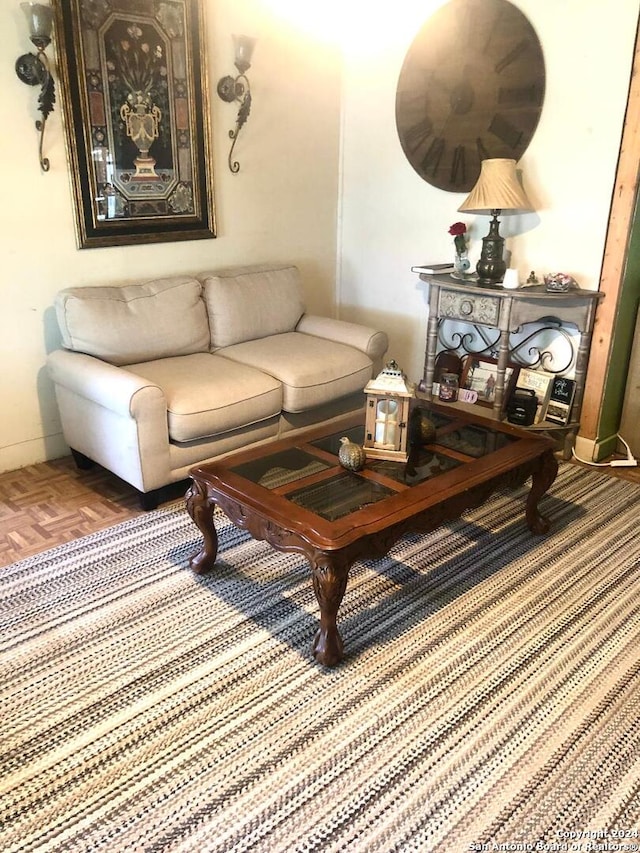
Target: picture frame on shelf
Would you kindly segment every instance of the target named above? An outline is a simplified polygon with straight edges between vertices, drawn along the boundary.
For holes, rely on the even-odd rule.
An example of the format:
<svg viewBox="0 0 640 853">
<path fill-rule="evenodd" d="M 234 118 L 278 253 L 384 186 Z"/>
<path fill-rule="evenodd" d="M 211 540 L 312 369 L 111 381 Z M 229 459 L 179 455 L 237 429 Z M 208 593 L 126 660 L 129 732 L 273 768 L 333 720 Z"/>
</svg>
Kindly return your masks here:
<svg viewBox="0 0 640 853">
<path fill-rule="evenodd" d="M 461 388 L 477 392 L 477 405 L 493 408 L 495 399 L 495 388 L 497 380 L 498 362 L 495 358 L 482 355 L 468 355 L 464 360 L 460 384 Z M 505 373 L 503 400 L 503 409 L 509 399 L 516 383 L 520 368 L 516 363 L 508 363 Z"/>
<path fill-rule="evenodd" d="M 534 421 L 535 424 L 539 423 L 545 419 L 548 402 L 555 375 L 545 371 L 521 367 L 519 371 L 516 387 L 534 391 L 538 400 L 538 404 Z"/>
<path fill-rule="evenodd" d="M 156 0 L 131 4 L 91 3 L 80 0 L 53 0 L 65 123 L 66 142 L 75 204 L 77 242 L 79 249 L 213 238 L 216 234 L 206 48 L 207 44 L 203 0 L 174 0 L 169 4 Z"/>
</svg>

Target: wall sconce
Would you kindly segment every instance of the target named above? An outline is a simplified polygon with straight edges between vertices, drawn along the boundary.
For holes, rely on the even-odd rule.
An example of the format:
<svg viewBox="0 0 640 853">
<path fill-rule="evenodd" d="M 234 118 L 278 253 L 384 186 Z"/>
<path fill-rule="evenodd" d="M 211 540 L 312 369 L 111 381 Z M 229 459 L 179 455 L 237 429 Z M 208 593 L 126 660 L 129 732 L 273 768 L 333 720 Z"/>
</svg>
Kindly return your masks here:
<svg viewBox="0 0 640 853">
<path fill-rule="evenodd" d="M 29 53 L 20 56 L 17 60 L 15 66 L 16 73 L 20 80 L 30 86 L 40 85 L 40 93 L 38 99 L 38 108 L 42 115 L 42 119 L 35 122 L 36 128 L 40 133 L 39 148 L 39 156 L 41 169 L 46 172 L 50 167 L 49 160 L 42 155 L 44 129 L 47 118 L 54 108 L 55 98 L 55 89 L 54 80 L 50 72 L 49 63 L 45 51 L 51 41 L 51 36 L 53 21 L 53 9 L 49 6 L 32 2 L 22 2 L 21 7 L 28 22 L 30 38 L 37 49 L 37 54 Z"/>
<path fill-rule="evenodd" d="M 232 142 L 228 158 L 228 164 L 231 172 L 235 174 L 240 170 L 240 164 L 236 161 L 232 161 L 233 152 L 240 130 L 246 122 L 250 113 L 251 101 L 250 85 L 246 73 L 251 66 L 251 59 L 256 39 L 240 35 L 234 35 L 235 59 L 234 63 L 239 73 L 236 77 L 225 76 L 220 79 L 217 86 L 217 91 L 220 98 L 229 104 L 236 101 L 240 104 L 237 115 L 235 129 L 229 131 L 229 136 Z"/>
</svg>

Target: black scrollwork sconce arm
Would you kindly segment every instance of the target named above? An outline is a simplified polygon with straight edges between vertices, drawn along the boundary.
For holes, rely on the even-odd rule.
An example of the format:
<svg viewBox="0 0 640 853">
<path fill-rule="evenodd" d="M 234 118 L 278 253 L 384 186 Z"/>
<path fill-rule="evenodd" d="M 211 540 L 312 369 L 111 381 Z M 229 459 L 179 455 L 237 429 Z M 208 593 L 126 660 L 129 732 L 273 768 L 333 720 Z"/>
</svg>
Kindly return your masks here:
<svg viewBox="0 0 640 853">
<path fill-rule="evenodd" d="M 240 73 L 235 77 L 228 75 L 221 78 L 218 83 L 217 90 L 219 97 L 227 103 L 238 102 L 239 106 L 236 121 L 235 128 L 229 131 L 229 137 L 232 141 L 228 157 L 228 163 L 230 171 L 235 174 L 240 170 L 239 162 L 233 160 L 233 152 L 240 132 L 249 117 L 252 100 L 250 86 L 246 73 L 250 67 L 250 62 L 255 40 L 245 36 L 234 36 L 236 52 L 235 65 Z"/>
<path fill-rule="evenodd" d="M 229 137 L 232 141 L 228 157 L 228 164 L 231 172 L 235 174 L 239 171 L 240 165 L 238 161 L 233 161 L 233 151 L 240 132 L 249 117 L 251 104 L 251 95 L 249 81 L 243 73 L 235 78 L 229 76 L 221 78 L 218 84 L 217 90 L 220 97 L 227 102 L 239 101 L 240 105 L 238 111 L 235 128 L 229 131 Z"/>
<path fill-rule="evenodd" d="M 36 129 L 40 132 L 39 149 L 40 164 L 43 171 L 48 171 L 50 167 L 50 161 L 42 155 L 45 124 L 48 117 L 54 109 L 55 99 L 55 86 L 53 77 L 50 72 L 46 55 L 40 50 L 37 55 L 32 53 L 25 54 L 19 57 L 15 64 L 16 73 L 20 80 L 30 86 L 40 85 L 40 92 L 38 98 L 38 107 L 43 119 L 35 121 Z"/>
<path fill-rule="evenodd" d="M 45 52 L 51 41 L 52 18 L 53 12 L 49 6 L 31 2 L 24 2 L 21 6 L 26 16 L 30 30 L 30 39 L 37 49 L 37 54 L 27 53 L 19 56 L 15 64 L 15 68 L 18 78 L 24 83 L 31 86 L 39 85 L 38 109 L 42 115 L 42 119 L 36 121 L 35 125 L 40 134 L 39 145 L 39 157 L 41 169 L 46 172 L 50 167 L 49 159 L 43 157 L 43 141 L 45 125 L 48 117 L 54 109 L 55 99 L 55 86 L 48 59 Z"/>
</svg>

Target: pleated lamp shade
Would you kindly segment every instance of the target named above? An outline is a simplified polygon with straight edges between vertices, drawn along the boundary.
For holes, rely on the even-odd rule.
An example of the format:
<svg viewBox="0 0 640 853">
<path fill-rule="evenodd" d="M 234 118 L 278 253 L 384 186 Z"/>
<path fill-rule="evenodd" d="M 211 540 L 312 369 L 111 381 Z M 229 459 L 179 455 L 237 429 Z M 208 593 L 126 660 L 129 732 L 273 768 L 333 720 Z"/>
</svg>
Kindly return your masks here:
<svg viewBox="0 0 640 853">
<path fill-rule="evenodd" d="M 516 161 L 512 159 L 487 159 L 482 161 L 480 175 L 477 182 L 464 202 L 458 209 L 460 211 L 478 213 L 489 213 L 494 210 L 511 211 L 532 211 L 533 207 L 519 181 L 516 172 Z"/>
</svg>

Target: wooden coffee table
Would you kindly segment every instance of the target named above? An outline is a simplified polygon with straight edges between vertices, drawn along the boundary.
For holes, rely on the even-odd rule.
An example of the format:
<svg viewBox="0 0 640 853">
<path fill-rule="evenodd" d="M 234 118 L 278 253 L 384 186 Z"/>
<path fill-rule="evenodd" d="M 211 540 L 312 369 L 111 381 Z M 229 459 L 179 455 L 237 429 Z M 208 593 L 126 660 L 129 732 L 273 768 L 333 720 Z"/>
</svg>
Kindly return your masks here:
<svg viewBox="0 0 640 853">
<path fill-rule="evenodd" d="M 331 668 L 343 659 L 343 642 L 337 626 L 337 613 L 346 589 L 349 571 L 355 561 L 385 556 L 396 541 L 409 532 L 428 532 L 461 516 L 466 510 L 478 506 L 498 487 L 521 485 L 530 476 L 533 482 L 525 506 L 526 523 L 534 534 L 546 534 L 550 523 L 538 512 L 538 502 L 556 478 L 557 468 L 553 440 L 503 423 L 454 410 L 442 404 L 425 403 L 419 408 L 438 428 L 433 444 L 423 445 L 415 438 L 408 463 L 369 459 L 363 472 L 353 473 L 340 467 L 337 456 L 343 434 L 362 444 L 364 432 L 363 418 L 312 430 L 301 435 L 231 455 L 221 461 L 199 466 L 191 471 L 192 483 L 186 495 L 187 510 L 203 536 L 203 548 L 191 558 L 190 565 L 197 574 L 213 570 L 219 545 L 213 518 L 217 504 L 235 525 L 278 550 L 303 554 L 310 563 L 314 590 L 320 608 L 320 624 L 313 643 L 315 660 Z"/>
</svg>

